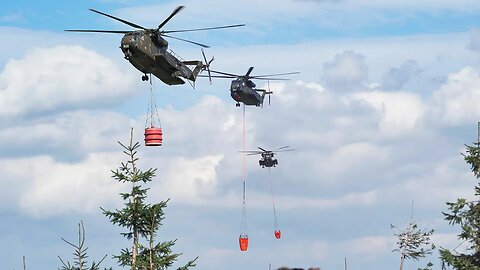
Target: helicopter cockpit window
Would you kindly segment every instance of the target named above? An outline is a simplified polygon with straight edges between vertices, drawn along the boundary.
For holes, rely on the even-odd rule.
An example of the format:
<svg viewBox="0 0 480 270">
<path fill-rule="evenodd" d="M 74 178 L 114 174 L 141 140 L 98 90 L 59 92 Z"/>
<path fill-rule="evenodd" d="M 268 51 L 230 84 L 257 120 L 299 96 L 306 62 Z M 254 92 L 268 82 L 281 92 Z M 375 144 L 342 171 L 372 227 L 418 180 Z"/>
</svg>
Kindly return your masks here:
<svg viewBox="0 0 480 270">
<path fill-rule="evenodd" d="M 240 85 L 241 83 L 237 81 L 232 81 L 231 85 L 231 89 L 236 89 L 240 88 Z"/>
<path fill-rule="evenodd" d="M 137 42 L 138 41 L 138 37 L 139 35 L 135 33 L 131 35 L 130 40 L 132 42 Z"/>
</svg>

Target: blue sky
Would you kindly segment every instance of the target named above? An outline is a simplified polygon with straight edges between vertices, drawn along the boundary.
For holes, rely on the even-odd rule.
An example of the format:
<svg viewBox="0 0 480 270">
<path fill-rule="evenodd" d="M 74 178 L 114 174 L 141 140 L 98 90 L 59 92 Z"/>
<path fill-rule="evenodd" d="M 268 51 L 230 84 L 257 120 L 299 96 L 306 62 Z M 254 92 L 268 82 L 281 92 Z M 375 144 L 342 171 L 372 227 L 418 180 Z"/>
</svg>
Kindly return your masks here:
<svg viewBox="0 0 480 270">
<path fill-rule="evenodd" d="M 198 81 L 195 91 L 188 86 L 167 86 L 156 80 L 154 84 L 165 141 L 160 148 L 140 148 L 141 168 L 158 168 L 158 174 L 150 187 L 152 202 L 171 198 L 160 236 L 162 240 L 178 239 L 175 251 L 183 253 L 177 266 L 199 255 L 197 269 L 258 269 L 281 266 L 329 269 L 342 269 L 345 257 L 353 269 L 389 269 L 398 267 L 400 256 L 394 252 L 396 240 L 389 225 L 406 226 L 414 201 L 414 219 L 423 227 L 435 229 L 433 240 L 436 245 L 454 249 L 459 243 L 456 238 L 457 228 L 450 227 L 442 218 L 446 202 L 461 196 L 472 198 L 475 180 L 461 156 L 465 145 L 476 140 L 480 95 L 480 3 L 473 1 L 430 0 L 413 2 L 400 1 L 322 0 L 244 1 L 240 4 L 223 1 L 104 1 L 19 1 L 0 6 L 0 107 L 0 259 L 5 269 L 22 269 L 22 255 L 26 256 L 28 270 L 61 267 L 57 255 L 69 260 L 71 251 L 60 238 L 75 240 L 78 221 L 84 221 L 91 260 L 109 255 L 103 266 L 119 269 L 111 256 L 130 245 L 101 213 L 100 207 L 111 209 L 122 206 L 119 194 L 125 187 L 110 179 L 110 172 L 125 159 L 116 141 L 127 142 L 131 126 L 135 129 L 135 140 L 142 141 L 149 94 L 148 84 L 141 81 L 141 74 L 126 61 L 118 47 L 121 35 L 66 33 L 63 29 L 129 29 L 119 23 L 89 11 L 94 8 L 148 27 L 155 27 L 179 4 L 187 7 L 164 27 L 169 30 L 246 23 L 245 28 L 182 34 L 176 36 L 208 44 L 207 56 L 216 56 L 211 68 L 241 74 L 254 65 L 253 75 L 301 71 L 287 82 L 271 82 L 272 104 L 263 108 L 247 108 L 247 148 L 273 148 L 288 145 L 298 150 L 278 155 L 279 166 L 271 170 L 282 240 L 274 239 L 273 217 L 267 171 L 260 168 L 255 157 L 247 159 L 247 198 L 249 249 L 246 253 L 239 252 L 242 180 L 242 160 L 237 151 L 242 148 L 242 112 L 229 97 L 229 80 Z M 185 59 L 201 59 L 200 47 L 170 40 L 170 47 Z M 416 269 L 431 261 L 439 268 L 438 251 L 420 262 L 407 261 L 407 268 Z"/>
</svg>

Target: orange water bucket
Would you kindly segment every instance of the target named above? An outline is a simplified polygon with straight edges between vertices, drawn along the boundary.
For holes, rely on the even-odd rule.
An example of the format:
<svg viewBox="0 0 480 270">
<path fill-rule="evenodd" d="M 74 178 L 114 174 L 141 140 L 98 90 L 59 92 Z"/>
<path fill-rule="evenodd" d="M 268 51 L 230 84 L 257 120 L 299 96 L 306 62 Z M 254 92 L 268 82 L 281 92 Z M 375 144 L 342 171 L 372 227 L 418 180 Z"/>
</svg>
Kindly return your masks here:
<svg viewBox="0 0 480 270">
<path fill-rule="evenodd" d="M 275 237 L 278 239 L 282 238 L 281 237 L 281 231 L 280 230 L 276 230 L 274 233 Z"/>
<path fill-rule="evenodd" d="M 244 235 L 241 235 L 239 239 L 240 250 L 242 251 L 246 251 L 248 247 L 248 240 L 249 242 L 248 236 Z"/>
<path fill-rule="evenodd" d="M 145 145 L 148 146 L 161 146 L 163 141 L 163 137 L 162 128 L 158 128 L 153 127 L 149 128 L 145 128 L 145 134 L 144 132 L 145 138 Z"/>
</svg>

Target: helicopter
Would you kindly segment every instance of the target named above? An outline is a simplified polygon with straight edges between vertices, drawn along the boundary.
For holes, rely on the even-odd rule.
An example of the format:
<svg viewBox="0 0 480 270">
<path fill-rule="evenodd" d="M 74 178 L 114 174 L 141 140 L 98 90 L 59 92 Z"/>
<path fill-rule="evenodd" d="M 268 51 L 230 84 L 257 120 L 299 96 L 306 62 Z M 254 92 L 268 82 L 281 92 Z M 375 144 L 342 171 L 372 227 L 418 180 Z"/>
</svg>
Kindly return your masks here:
<svg viewBox="0 0 480 270">
<path fill-rule="evenodd" d="M 80 30 L 76 29 L 64 30 L 70 32 L 114 33 L 117 34 L 124 34 L 121 43 L 120 48 L 124 54 L 124 58 L 130 62 L 134 67 L 144 74 L 141 81 L 148 81 L 149 77 L 146 74 L 152 74 L 168 85 L 180 85 L 185 83 L 184 78 L 194 86 L 198 74 L 204 70 L 209 70 L 209 66 L 213 59 L 207 62 L 204 52 L 202 52 L 205 63 L 199 60 L 185 61 L 168 47 L 168 41 L 162 37 L 166 37 L 194 44 L 207 49 L 209 46 L 204 44 L 168 35 L 172 33 L 199 31 L 238 27 L 245 26 L 245 24 L 240 24 L 203 28 L 165 31 L 161 29 L 179 12 L 186 7 L 178 6 L 173 11 L 158 27 L 149 29 L 139 25 L 94 9 L 88 9 L 91 11 L 118 21 L 137 29 L 128 31 L 102 30 Z"/>
<path fill-rule="evenodd" d="M 247 155 L 261 155 L 261 159 L 259 161 L 259 165 L 263 168 L 268 167 L 266 168 L 275 167 L 278 165 L 278 160 L 273 158 L 275 154 L 281 152 L 293 151 L 296 149 L 289 149 L 289 146 L 285 146 L 272 150 L 267 150 L 261 147 L 258 147 L 259 150 L 254 150 L 238 151 L 242 153 L 247 153 Z"/>
<path fill-rule="evenodd" d="M 211 70 L 210 69 L 211 73 L 217 74 L 219 75 L 207 75 L 211 78 L 236 78 L 231 82 L 230 89 L 230 94 L 233 99 L 237 102 L 235 107 L 240 107 L 240 102 L 246 105 L 253 105 L 258 107 L 263 106 L 264 99 L 266 95 L 269 95 L 269 102 L 270 100 L 270 96 L 273 92 L 263 89 L 255 88 L 256 84 L 250 79 L 265 80 L 289 80 L 282 78 L 271 78 L 276 76 L 280 76 L 296 74 L 300 72 L 294 72 L 274 74 L 250 76 L 251 73 L 254 67 L 250 67 L 245 75 L 239 75 L 223 72 Z M 199 77 L 207 77 L 203 75 L 199 75 Z"/>
</svg>

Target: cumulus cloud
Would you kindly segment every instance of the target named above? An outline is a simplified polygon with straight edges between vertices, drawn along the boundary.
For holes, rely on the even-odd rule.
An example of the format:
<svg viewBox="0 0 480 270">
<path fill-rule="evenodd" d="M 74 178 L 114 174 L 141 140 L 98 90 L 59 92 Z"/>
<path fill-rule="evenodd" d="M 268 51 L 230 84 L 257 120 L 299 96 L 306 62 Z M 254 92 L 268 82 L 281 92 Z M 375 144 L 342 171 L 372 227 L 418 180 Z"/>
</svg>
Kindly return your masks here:
<svg viewBox="0 0 480 270">
<path fill-rule="evenodd" d="M 279 166 L 272 170 L 283 235 L 281 241 L 274 239 L 267 221 L 271 221 L 271 198 L 265 182 L 266 171 L 258 167 L 258 157 L 248 158 L 249 225 L 252 251 L 239 257 L 236 248 L 238 223 L 241 194 L 242 159 L 238 152 L 242 146 L 242 111 L 235 109 L 233 102 L 210 96 L 199 98 L 194 105 L 181 109 L 168 107 L 159 109 L 165 138 L 162 148 L 140 148 L 140 166 L 158 168 L 157 176 L 151 184 L 151 200 L 172 198 L 172 204 L 179 202 L 167 219 L 176 218 L 173 228 L 186 223 L 185 230 L 177 231 L 182 237 L 195 235 L 195 241 L 185 244 L 195 256 L 199 251 L 203 267 L 219 269 L 228 261 L 238 269 L 260 268 L 270 261 L 293 266 L 319 265 L 326 269 L 336 269 L 344 256 L 352 259 L 359 268 L 388 269 L 395 239 L 388 234 L 382 235 L 377 232 L 398 216 L 398 204 L 407 205 L 413 199 L 429 213 L 441 211 L 443 201 L 459 193 L 468 193 L 468 180 L 460 155 L 457 162 L 445 161 L 445 155 L 455 160 L 458 142 L 439 130 L 433 114 L 443 116 L 442 124 L 455 113 L 459 114 L 449 132 L 454 134 L 476 116 L 469 116 L 478 102 L 465 103 L 462 114 L 446 105 L 465 93 L 458 90 L 466 85 L 468 95 L 463 99 L 475 99 L 476 74 L 472 71 L 458 80 L 449 79 L 430 100 L 429 94 L 410 87 L 418 72 L 428 77 L 426 70 L 442 76 L 465 65 L 473 57 L 465 50 L 464 34 L 451 34 L 381 39 L 324 40 L 302 45 L 237 47 L 233 50 L 223 48 L 223 57 L 232 67 L 257 61 L 256 68 L 268 70 L 274 66 L 290 66 L 292 71 L 301 70 L 300 81 L 272 83 L 272 105 L 261 108 L 247 108 L 247 147 L 291 145 L 296 151 L 278 155 Z M 134 91 L 128 75 L 117 76 L 119 68 L 94 52 L 73 45 L 34 50 L 18 60 L 9 60 L 0 75 L 0 120 L 9 121 L 0 132 L 0 181 L 3 193 L 0 199 L 3 208 L 34 216 L 50 216 L 76 212 L 89 213 L 119 201 L 117 192 L 124 187 L 111 179 L 109 171 L 124 160 L 116 140 L 127 141 L 130 124 L 135 126 L 135 139 L 142 142 L 144 115 L 138 115 L 132 120 L 122 113 L 77 110 L 104 106 L 106 101 L 122 99 Z M 315 19 L 330 20 L 310 3 L 268 1 L 261 3 L 262 8 L 243 13 L 252 21 L 265 11 L 282 21 L 287 14 L 296 14 L 292 21 Z M 400 7 L 423 6 L 429 9 L 444 6 L 466 5 L 467 1 L 390 2 L 349 0 L 337 4 L 368 7 Z M 158 25 L 158 17 L 144 14 L 169 14 L 175 3 L 144 7 L 135 16 L 141 20 L 113 13 L 144 25 Z M 192 2 L 180 23 L 198 19 L 217 20 L 217 16 L 195 16 L 199 6 L 206 3 Z M 232 14 L 239 11 L 220 4 L 227 12 L 220 14 L 231 22 Z M 369 76 L 378 87 L 372 92 Z M 23 119 L 23 115 L 34 113 L 36 118 Z M 71 81 L 71 70 L 79 71 Z M 342 18 L 359 13 L 346 12 Z M 417 132 L 429 128 L 427 135 Z M 132 9 L 118 11 L 131 14 Z M 54 58 L 61 55 L 64 63 Z M 327 9 L 324 13 L 339 14 Z M 216 234 L 208 233 L 213 226 Z M 41 61 L 42 68 L 34 68 Z M 323 81 L 316 81 L 321 73 Z"/>
<path fill-rule="evenodd" d="M 458 197 L 473 198 L 473 179 L 471 173 L 467 172 L 463 166 L 463 162 L 459 153 L 429 164 L 424 162 L 426 169 L 416 174 L 413 174 L 402 181 L 390 186 L 376 190 L 380 196 L 385 198 L 379 200 L 395 199 L 394 200 L 407 196 L 415 198 L 415 202 L 421 205 L 427 205 L 433 203 L 441 205 L 448 201 L 454 201 Z"/>
<path fill-rule="evenodd" d="M 90 155 L 84 161 L 72 164 L 61 162 L 57 162 L 47 156 L 42 156 L 30 158 L 12 159 L 0 159 L 0 167 L 9 168 L 0 183 L 11 191 L 16 190 L 15 196 L 2 197 L 2 205 L 6 205 L 11 210 L 17 208 L 23 212 L 36 217 L 41 217 L 76 212 L 82 213 L 86 212 L 97 211 L 99 206 L 107 202 L 120 191 L 118 187 L 114 185 L 110 177 L 110 170 L 119 157 L 110 153 L 96 153 Z"/>
<path fill-rule="evenodd" d="M 308 167 L 307 173 L 297 172 L 289 173 L 287 168 L 284 173 L 287 175 L 283 179 L 284 184 L 288 186 L 295 186 L 300 178 L 303 186 L 310 186 L 312 189 L 296 195 L 307 197 L 316 197 L 320 194 L 314 191 L 315 187 L 321 187 L 321 200 L 317 201 L 319 206 L 342 207 L 353 201 L 360 204 L 370 205 L 376 203 L 376 197 L 375 193 L 370 193 L 368 189 L 382 173 L 382 168 L 386 166 L 392 158 L 390 150 L 376 145 L 372 143 L 363 142 L 359 143 L 351 143 L 341 140 L 339 145 L 332 146 L 332 149 L 314 150 L 299 154 L 295 157 L 284 157 L 288 158 L 286 166 L 301 166 Z M 308 146 L 300 146 L 301 150 Z M 349 140 L 346 136 L 344 139 Z"/>
<path fill-rule="evenodd" d="M 368 80 L 368 68 L 365 62 L 365 58 L 364 56 L 353 51 L 346 51 L 340 54 L 337 54 L 331 62 L 326 62 L 323 67 L 322 78 L 327 88 L 333 91 L 346 91 L 359 90 L 363 88 L 363 84 Z"/>
<path fill-rule="evenodd" d="M 134 127 L 134 140 L 143 143 L 143 114 L 136 119 L 130 119 L 122 114 L 111 112 L 78 110 L 59 113 L 53 116 L 42 117 L 9 127 L 0 133 L 3 158 L 0 167 L 5 173 L 1 183 L 17 194 L 8 199 L 8 205 L 16 205 L 25 213 L 35 216 L 47 216 L 75 212 L 88 212 L 101 204 L 116 201 L 117 190 L 123 187 L 110 179 L 110 170 L 116 168 L 121 157 L 121 150 L 116 141 L 127 143 L 130 125 Z M 231 201 L 227 192 L 223 194 L 220 189 L 241 172 L 229 169 L 236 166 L 232 156 L 239 157 L 234 141 L 241 141 L 239 114 L 233 114 L 234 106 L 230 107 L 217 98 L 207 96 L 199 103 L 183 112 L 170 109 L 161 110 L 160 114 L 166 118 L 163 122 L 164 134 L 164 146 L 154 148 L 142 147 L 139 156 L 141 160 L 139 166 L 144 167 L 158 168 L 158 180 L 151 183 L 155 198 L 175 197 L 180 203 L 193 204 L 199 203 L 221 205 Z M 225 170 L 218 176 L 219 166 L 226 154 L 231 161 L 224 162 Z M 219 184 L 220 177 L 224 177 L 223 183 Z M 213 119 L 210 115 L 219 115 Z M 75 196 L 72 195 L 72 190 L 76 191 Z M 92 194 L 87 193 L 94 188 Z"/>
<path fill-rule="evenodd" d="M 374 261 L 380 257 L 384 257 L 389 254 L 391 254 L 391 250 L 395 247 L 395 238 L 392 236 L 370 235 L 339 242 L 337 244 L 340 250 L 345 250 L 345 252 L 351 256 L 356 256 L 360 255 L 364 261 Z"/>
<path fill-rule="evenodd" d="M 0 157 L 10 157 L 35 156 L 48 155 L 59 160 L 81 160 L 92 151 L 98 151 L 111 150 L 115 145 L 115 141 L 124 133 L 126 134 L 130 125 L 130 119 L 124 115 L 115 112 L 97 111 L 78 110 L 64 112 L 49 116 L 21 121 L 3 128 L 0 132 Z"/>
<path fill-rule="evenodd" d="M 360 100 L 372 106 L 375 110 L 379 117 L 379 131 L 386 136 L 394 136 L 407 134 L 416 128 L 417 128 L 424 116 L 426 109 L 426 107 L 420 95 L 418 94 L 406 92 L 386 92 L 375 91 L 371 92 L 365 92 L 354 94 L 350 97 L 354 99 Z"/>
<path fill-rule="evenodd" d="M 327 28 L 336 30 L 341 29 L 345 31 L 347 22 L 349 31 L 352 27 L 379 24 L 388 24 L 402 22 L 412 18 L 398 11 L 424 12 L 452 10 L 461 11 L 480 9 L 480 5 L 474 0 L 467 0 L 454 2 L 447 0 L 429 0 L 413 2 L 399 1 L 387 1 L 379 0 L 373 1 L 351 0 L 286 0 L 276 1 L 268 0 L 260 2 L 252 0 L 245 1 L 234 9 L 230 8 L 229 4 L 212 0 L 199 3 L 192 1 L 187 5 L 188 9 L 181 14 L 183 27 L 201 24 L 205 25 L 216 24 L 227 21 L 232 22 L 238 13 L 243 14 L 242 20 L 252 26 L 271 28 L 272 24 L 296 23 L 300 20 L 308 25 L 314 25 L 322 29 Z M 168 16 L 168 12 L 174 8 L 174 3 L 165 3 L 130 7 L 121 9 L 114 14 L 145 26 L 159 25 L 159 14 L 164 14 L 163 18 Z M 217 10 L 221 10 L 217 16 L 208 16 L 210 11 L 203 6 L 215 6 Z M 255 36 L 264 35 L 260 31 L 249 29 L 249 34 Z M 385 11 L 390 11 L 388 16 L 383 15 Z M 260 16 L 265 20 L 254 20 Z M 291 31 L 291 35 L 296 35 L 295 31 Z M 306 38 L 299 35 L 298 38 Z M 225 32 L 226 36 L 231 33 Z M 338 16 L 340 11 L 342 16 Z"/>
<path fill-rule="evenodd" d="M 419 2 L 392 1 L 387 2 L 380 0 L 369 1 L 367 2 L 359 0 L 349 0 L 346 4 L 357 7 L 374 8 L 392 9 L 415 10 L 430 10 L 434 9 L 440 10 L 451 9 L 465 11 L 469 8 L 476 9 L 480 8 L 479 4 L 474 0 L 463 0 L 453 3 L 447 0 L 427 0 Z"/>
<path fill-rule="evenodd" d="M 277 196 L 278 205 L 284 210 L 291 210 L 300 209 L 305 207 L 317 209 L 335 209 L 356 206 L 362 205 L 363 206 L 370 206 L 376 204 L 378 201 L 378 196 L 375 191 L 368 191 L 366 192 L 358 192 L 346 193 L 338 197 L 330 198 L 308 198 L 306 197 L 302 198 L 291 196 Z M 264 206 L 261 208 L 265 208 L 269 206 L 268 202 L 272 199 L 267 196 L 261 200 L 257 199 L 253 201 L 253 207 L 257 207 Z"/>
<path fill-rule="evenodd" d="M 112 104 L 134 93 L 133 78 L 123 73 L 114 62 L 94 52 L 78 46 L 58 46 L 50 48 L 39 48 L 35 49 L 21 59 L 12 59 L 8 61 L 0 75 L 0 117 L 8 117 L 33 113 L 83 107 L 92 107 L 99 104 Z"/>
<path fill-rule="evenodd" d="M 207 156 L 196 159 L 179 157 L 174 158 L 166 171 L 161 172 L 160 178 L 162 179 L 161 183 L 156 189 L 163 194 L 170 194 L 175 197 L 175 201 L 191 204 L 205 203 L 214 198 L 218 191 L 216 190 L 219 179 L 216 171 L 220 161 L 223 159 L 223 155 L 217 155 L 215 156 Z"/>
<path fill-rule="evenodd" d="M 279 209 L 304 214 L 304 210 L 334 211 L 356 208 L 372 208 L 391 203 L 393 197 L 396 202 L 421 195 L 415 191 L 426 187 L 409 176 L 419 172 L 411 169 L 418 160 L 415 154 L 402 153 L 403 149 L 415 147 L 417 136 L 409 136 L 410 141 L 396 145 L 381 140 L 386 137 L 396 142 L 420 129 L 425 116 L 426 104 L 419 95 L 404 91 L 367 91 L 368 67 L 363 55 L 346 51 L 325 64 L 326 74 L 323 83 L 307 81 L 272 83 L 272 106 L 261 108 L 247 108 L 247 145 L 251 147 L 292 145 L 298 151 L 279 156 L 280 166 L 274 170 L 278 194 L 276 198 Z M 122 187 L 110 179 L 109 170 L 118 166 L 120 150 L 112 147 L 116 140 L 127 138 L 129 118 L 124 115 L 110 112 L 74 110 L 76 105 L 69 111 L 18 123 L 3 130 L 0 134 L 3 149 L 36 149 L 35 158 L 17 158 L 9 163 L 4 161 L 0 166 L 11 168 L 3 182 L 20 196 L 8 196 L 8 204 L 13 204 L 26 214 L 37 216 L 48 216 L 74 212 L 90 213 L 100 205 L 112 204 L 119 199 L 117 194 Z M 229 211 L 240 205 L 241 185 L 241 157 L 237 152 L 242 146 L 242 111 L 235 108 L 230 100 L 224 101 L 216 97 L 205 96 L 192 106 L 181 110 L 166 107 L 159 110 L 164 130 L 164 145 L 159 148 L 141 148 L 141 166 L 158 168 L 157 177 L 150 185 L 153 200 L 169 197 L 191 211 L 203 206 L 215 211 L 228 207 Z M 352 256 L 363 256 L 367 262 L 370 258 L 359 248 L 368 245 L 371 253 L 391 250 L 384 236 L 366 236 L 339 243 L 320 241 L 305 241 L 299 254 L 308 249 L 308 256 L 321 260 L 328 257 L 332 250 L 343 250 L 348 246 L 358 247 L 351 250 Z M 248 160 L 249 168 L 249 209 L 262 213 L 271 207 L 268 187 L 261 186 L 257 180 L 265 178 L 265 171 L 258 168 L 258 158 Z M 137 141 L 142 141 L 143 115 L 134 120 Z M 56 154 L 62 150 L 78 155 L 68 163 L 58 160 L 66 157 Z M 385 187 L 397 182 L 401 176 L 409 183 L 391 190 Z M 99 187 L 92 195 L 87 192 L 92 184 Z M 216 253 L 230 255 L 230 251 L 217 248 Z M 15 170 L 15 167 L 33 168 L 31 172 Z M 393 196 L 397 190 L 402 190 L 403 197 Z M 398 70 L 409 70 L 416 65 L 402 67 Z M 409 72 L 398 77 L 408 80 Z M 71 189 L 79 190 L 76 194 L 69 193 Z M 19 178 L 31 180 L 19 183 Z M 286 252 L 290 249 L 286 247 L 278 251 Z M 36 145 L 40 140 L 46 147 Z M 402 79 L 395 82 L 400 87 Z"/>
<path fill-rule="evenodd" d="M 415 60 L 408 60 L 399 67 L 397 68 L 392 68 L 387 71 L 384 75 L 382 79 L 382 89 L 389 90 L 400 90 L 413 78 L 419 75 L 422 71 L 418 64 Z"/>
<path fill-rule="evenodd" d="M 240 110 L 216 97 L 212 96 L 204 96 L 194 105 L 184 110 L 176 110 L 172 107 L 168 107 L 159 111 L 163 125 L 168 133 L 166 138 L 174 145 L 181 145 L 188 140 L 193 140 L 188 145 L 184 145 L 188 150 L 195 151 L 203 150 L 207 149 L 214 150 L 219 148 L 211 146 L 226 146 L 238 139 L 241 133 L 234 133 L 241 127 L 242 123 Z"/>
<path fill-rule="evenodd" d="M 480 101 L 480 72 L 478 68 L 470 67 L 465 67 L 459 71 L 449 75 L 447 81 L 438 90 L 434 92 L 430 101 L 430 108 L 433 120 L 451 126 L 457 126 L 470 122 L 476 122 L 480 117 L 480 108 L 478 104 Z"/>
<path fill-rule="evenodd" d="M 480 30 L 479 28 L 475 28 L 470 31 L 470 41 L 467 47 L 468 48 L 473 51 L 478 52 L 480 52 Z"/>
</svg>

